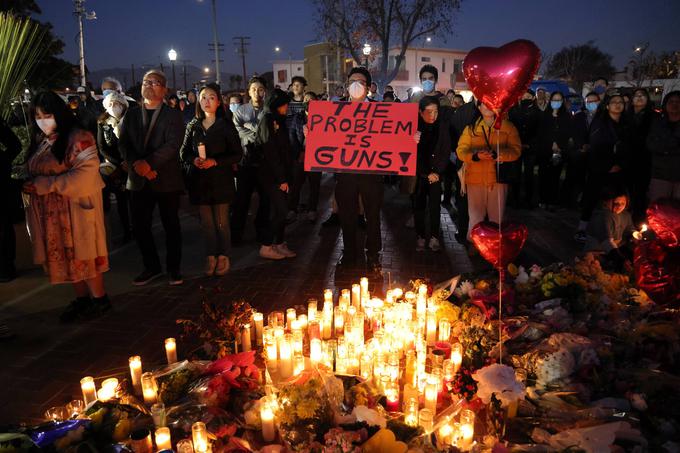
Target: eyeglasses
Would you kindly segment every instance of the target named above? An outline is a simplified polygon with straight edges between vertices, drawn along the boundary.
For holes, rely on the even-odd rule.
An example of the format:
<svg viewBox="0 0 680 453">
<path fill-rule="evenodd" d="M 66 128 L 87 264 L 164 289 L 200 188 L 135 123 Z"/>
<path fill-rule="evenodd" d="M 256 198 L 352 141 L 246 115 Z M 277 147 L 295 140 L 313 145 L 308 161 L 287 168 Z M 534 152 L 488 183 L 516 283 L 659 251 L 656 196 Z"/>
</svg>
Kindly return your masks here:
<svg viewBox="0 0 680 453">
<path fill-rule="evenodd" d="M 365 87 L 366 85 L 367 87 L 367 83 L 365 80 L 361 79 L 349 79 L 348 82 L 348 84 L 351 84 L 355 82 L 361 83 L 360 84 Z"/>
<path fill-rule="evenodd" d="M 163 82 L 156 80 L 144 80 L 142 83 L 143 86 L 152 86 L 154 87 L 163 86 Z"/>
</svg>

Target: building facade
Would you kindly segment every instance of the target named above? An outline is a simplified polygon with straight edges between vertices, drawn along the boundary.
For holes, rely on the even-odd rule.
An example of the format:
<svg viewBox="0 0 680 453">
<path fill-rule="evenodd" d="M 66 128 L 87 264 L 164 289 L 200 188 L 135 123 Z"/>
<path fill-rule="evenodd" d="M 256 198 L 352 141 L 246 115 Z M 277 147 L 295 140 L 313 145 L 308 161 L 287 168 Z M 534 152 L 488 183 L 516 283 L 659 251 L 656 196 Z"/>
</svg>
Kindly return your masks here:
<svg viewBox="0 0 680 453">
<path fill-rule="evenodd" d="M 273 63 L 273 82 L 285 91 L 291 83 L 292 78 L 296 76 L 305 76 L 304 60 L 297 60 L 289 59 L 287 60 L 275 60 Z"/>
</svg>

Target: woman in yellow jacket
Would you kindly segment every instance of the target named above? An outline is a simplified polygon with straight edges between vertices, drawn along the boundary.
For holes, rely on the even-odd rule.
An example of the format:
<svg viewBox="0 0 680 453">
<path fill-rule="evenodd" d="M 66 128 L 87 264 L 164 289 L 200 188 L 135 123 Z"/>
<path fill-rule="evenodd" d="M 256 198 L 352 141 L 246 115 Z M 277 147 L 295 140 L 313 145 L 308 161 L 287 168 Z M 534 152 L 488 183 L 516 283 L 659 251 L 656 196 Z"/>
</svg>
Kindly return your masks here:
<svg viewBox="0 0 680 453">
<path fill-rule="evenodd" d="M 458 142 L 457 151 L 458 158 L 464 162 L 464 183 L 467 191 L 469 219 L 468 240 L 472 228 L 488 216 L 489 221 L 498 223 L 502 221 L 508 189 L 508 184 L 498 183 L 496 173 L 497 159 L 501 162 L 509 162 L 517 160 L 521 153 L 521 143 L 518 132 L 513 124 L 504 118 L 500 130 L 496 130 L 493 126 L 496 119 L 495 113 L 478 101 L 478 106 L 481 116 L 465 128 Z"/>
</svg>

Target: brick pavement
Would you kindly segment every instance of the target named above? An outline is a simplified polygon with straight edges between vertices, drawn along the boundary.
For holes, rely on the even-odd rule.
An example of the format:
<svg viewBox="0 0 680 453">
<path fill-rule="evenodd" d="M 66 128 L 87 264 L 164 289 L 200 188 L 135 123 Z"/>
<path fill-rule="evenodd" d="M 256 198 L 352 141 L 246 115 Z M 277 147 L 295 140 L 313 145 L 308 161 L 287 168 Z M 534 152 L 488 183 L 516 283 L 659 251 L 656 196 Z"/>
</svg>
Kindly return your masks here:
<svg viewBox="0 0 680 453">
<path fill-rule="evenodd" d="M 119 284 L 113 296 L 114 310 L 96 320 L 72 326 L 59 325 L 56 318 L 61 308 L 51 308 L 14 316 L 3 316 L 18 334 L 14 340 L 0 344 L 0 423 L 23 421 L 36 423 L 48 407 L 67 403 L 70 399 L 80 398 L 79 379 L 87 374 L 102 378 L 127 372 L 127 357 L 141 354 L 146 369 L 165 360 L 163 338 L 180 335 L 174 321 L 179 318 L 196 316 L 200 310 L 201 288 L 221 287 L 225 299 L 244 298 L 264 312 L 303 303 L 309 297 L 321 298 L 323 289 L 331 288 L 338 292 L 367 273 L 359 268 L 336 273 L 335 264 L 341 254 L 342 244 L 339 227 L 327 228 L 301 220 L 288 227 L 288 242 L 299 257 L 283 262 L 268 262 L 257 257 L 254 243 L 235 248 L 232 271 L 222 278 L 206 278 L 199 275 L 202 264 L 196 257 L 190 265 L 184 260 L 187 280 L 182 287 L 170 287 L 164 282 L 139 289 Z M 415 253 L 415 233 L 403 226 L 410 214 L 409 201 L 392 188 L 386 188 L 383 215 L 383 273 L 370 278 L 371 292 L 383 293 L 389 282 L 405 285 L 413 277 L 427 277 L 436 283 L 462 272 L 488 267 L 480 258 L 469 259 L 464 247 L 454 241 L 455 228 L 447 212 L 442 210 L 442 234 L 444 251 Z M 530 228 L 530 239 L 518 261 L 527 264 L 567 260 L 574 255 L 575 245 L 569 240 L 576 220 L 575 212 L 545 213 L 541 211 L 516 211 L 509 214 L 510 218 L 525 222 Z M 114 280 L 122 272 L 127 282 L 136 269 L 137 259 L 133 245 L 126 252 L 112 257 L 112 270 L 106 280 Z M 333 182 L 327 177 L 322 188 L 323 212 L 327 211 Z M 183 220 L 185 231 L 197 232 L 197 219 L 187 215 Z M 185 252 L 201 246 L 190 237 L 185 243 Z M 181 359 L 183 345 L 180 341 L 177 348 Z"/>
</svg>

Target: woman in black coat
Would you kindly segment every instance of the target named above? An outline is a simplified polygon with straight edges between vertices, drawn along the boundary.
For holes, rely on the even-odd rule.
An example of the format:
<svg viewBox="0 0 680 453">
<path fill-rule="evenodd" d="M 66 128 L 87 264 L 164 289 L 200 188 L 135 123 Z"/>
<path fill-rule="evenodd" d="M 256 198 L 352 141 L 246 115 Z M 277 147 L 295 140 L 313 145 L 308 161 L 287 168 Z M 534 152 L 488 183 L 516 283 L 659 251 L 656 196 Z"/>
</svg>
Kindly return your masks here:
<svg viewBox="0 0 680 453">
<path fill-rule="evenodd" d="M 620 93 L 613 93 L 604 98 L 604 109 L 596 115 L 591 124 L 589 136 L 589 142 L 590 146 L 587 155 L 587 177 L 583 197 L 583 207 L 578 231 L 575 237 L 579 241 L 585 242 L 586 237 L 585 230 L 595 208 L 599 201 L 603 188 L 608 187 L 618 189 L 625 185 L 625 172 L 629 169 L 632 140 L 632 130 L 626 116 L 624 116 L 624 100 Z"/>
<path fill-rule="evenodd" d="M 235 191 L 233 165 L 239 162 L 243 154 L 238 134 L 233 123 L 225 118 L 219 87 L 213 83 L 200 90 L 195 118 L 188 123 L 183 144 L 180 151 L 180 158 L 186 170 L 186 183 L 191 203 L 199 206 L 199 211 L 207 255 L 205 272 L 207 276 L 227 274 L 230 266 L 229 257 L 231 246 L 229 219 L 229 204 L 233 202 Z"/>
<path fill-rule="evenodd" d="M 263 150 L 263 157 L 258 176 L 270 197 L 271 213 L 271 243 L 263 246 L 271 246 L 274 257 L 293 258 L 297 254 L 289 249 L 285 241 L 285 226 L 288 209 L 288 196 L 290 189 L 289 185 L 292 180 L 292 157 L 289 135 L 286 125 L 286 115 L 290 97 L 280 89 L 274 89 L 266 103 L 264 118 L 258 127 L 258 138 Z"/>
<path fill-rule="evenodd" d="M 630 194 L 631 208 L 633 219 L 636 224 L 643 222 L 646 216 L 647 200 L 647 194 L 651 178 L 652 157 L 646 143 L 652 123 L 657 116 L 647 90 L 642 87 L 634 90 L 630 107 L 628 111 L 632 129 L 632 159 L 635 165 L 627 174 L 627 184 L 630 188 Z"/>
<path fill-rule="evenodd" d="M 563 164 L 569 150 L 573 145 L 574 128 L 571 115 L 567 110 L 564 103 L 564 98 L 561 92 L 553 92 L 550 97 L 550 104 L 542 114 L 539 121 L 538 138 L 538 151 L 537 156 L 539 164 L 539 199 L 541 207 L 550 210 L 555 208 L 559 200 L 559 187 Z"/>
</svg>

